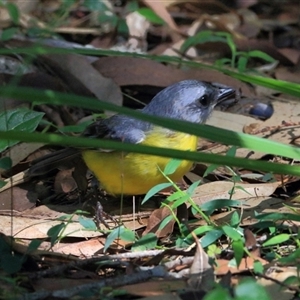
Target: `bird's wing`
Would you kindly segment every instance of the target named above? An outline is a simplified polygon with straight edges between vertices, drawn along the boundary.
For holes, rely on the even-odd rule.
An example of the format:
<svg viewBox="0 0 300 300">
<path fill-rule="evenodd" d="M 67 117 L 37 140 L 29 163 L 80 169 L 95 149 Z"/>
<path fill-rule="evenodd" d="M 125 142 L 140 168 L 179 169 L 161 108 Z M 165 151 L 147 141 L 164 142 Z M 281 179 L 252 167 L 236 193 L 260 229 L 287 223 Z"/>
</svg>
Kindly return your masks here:
<svg viewBox="0 0 300 300">
<path fill-rule="evenodd" d="M 136 144 L 140 143 L 144 140 L 146 136 L 145 132 L 149 129 L 151 125 L 147 123 L 121 115 L 115 115 L 107 119 L 103 119 L 96 122 L 87 127 L 82 136 L 86 137 L 112 140 Z M 28 171 L 28 176 L 39 176 L 45 174 L 54 169 L 60 167 L 70 167 L 75 165 L 74 161 L 78 164 L 77 159 L 81 159 L 80 150 L 76 148 L 66 148 L 56 151 L 33 161 L 31 166 Z M 110 152 L 115 151 L 110 149 L 97 149 L 97 151 Z"/>
<path fill-rule="evenodd" d="M 151 125 L 147 123 L 126 116 L 120 115 L 115 115 L 107 119 L 103 119 L 96 122 L 87 127 L 87 128 L 83 134 L 84 137 L 98 138 L 111 140 L 124 142 L 129 143 L 136 144 L 140 143 L 144 141 L 146 136 L 146 132 Z"/>
</svg>

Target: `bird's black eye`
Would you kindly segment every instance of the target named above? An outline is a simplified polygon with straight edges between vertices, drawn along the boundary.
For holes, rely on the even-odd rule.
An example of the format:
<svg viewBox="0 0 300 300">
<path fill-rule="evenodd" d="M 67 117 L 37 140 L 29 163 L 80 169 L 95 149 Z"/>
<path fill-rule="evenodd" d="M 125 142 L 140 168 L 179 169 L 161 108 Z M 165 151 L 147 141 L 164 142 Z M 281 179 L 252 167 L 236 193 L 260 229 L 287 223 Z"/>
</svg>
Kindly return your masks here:
<svg viewBox="0 0 300 300">
<path fill-rule="evenodd" d="M 208 95 L 204 94 L 204 95 L 200 97 L 198 101 L 199 101 L 200 104 L 204 107 L 208 107 L 209 105 L 209 99 Z"/>
</svg>

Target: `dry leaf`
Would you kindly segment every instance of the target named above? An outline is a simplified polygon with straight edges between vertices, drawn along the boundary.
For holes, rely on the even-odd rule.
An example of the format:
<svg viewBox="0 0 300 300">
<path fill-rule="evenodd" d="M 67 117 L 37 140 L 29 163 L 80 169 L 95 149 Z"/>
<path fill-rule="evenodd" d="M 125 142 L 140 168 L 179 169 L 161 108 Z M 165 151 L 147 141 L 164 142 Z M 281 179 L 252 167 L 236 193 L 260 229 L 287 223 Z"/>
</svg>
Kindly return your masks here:
<svg viewBox="0 0 300 300">
<path fill-rule="evenodd" d="M 196 188 L 192 197 L 192 198 L 197 205 L 201 205 L 209 201 L 217 199 L 230 199 L 230 192 L 234 186 L 234 182 L 222 181 L 217 181 L 200 185 Z M 255 197 L 259 197 L 268 196 L 274 193 L 274 192 L 280 183 L 277 182 L 273 183 L 251 184 L 236 183 L 236 187 L 232 195 L 231 200 L 240 200 L 247 199 Z"/>
<path fill-rule="evenodd" d="M 163 3 L 155 1 L 147 0 L 143 0 L 143 2 L 155 12 L 160 18 L 164 20 L 169 27 L 175 31 L 180 31 L 173 19 L 166 9 Z"/>
<path fill-rule="evenodd" d="M 170 209 L 166 207 L 162 207 L 153 211 L 149 218 L 148 222 L 147 227 L 143 233 L 143 235 L 144 235 L 150 232 L 155 233 L 158 238 L 164 237 L 168 235 L 173 232 L 173 228 L 175 223 L 174 217 L 164 228 L 160 229 L 159 228 L 160 224 L 162 223 L 164 219 L 171 215 Z"/>
<path fill-rule="evenodd" d="M 194 238 L 196 242 L 196 250 L 193 262 L 190 268 L 189 274 L 189 278 L 187 282 L 192 289 L 199 290 L 207 292 L 207 291 L 211 290 L 214 285 L 215 280 L 214 271 L 212 267 L 209 262 L 209 256 L 205 252 L 202 247 L 199 241 L 197 236 L 192 233 Z"/>
<path fill-rule="evenodd" d="M 66 84 L 73 86 L 74 89 L 78 89 L 78 85 L 83 85 L 86 89 L 90 91 L 91 95 L 95 95 L 100 100 L 120 105 L 122 104 L 122 95 L 120 89 L 112 79 L 106 78 L 99 73 L 89 62 L 87 58 L 83 56 L 72 54 L 65 55 L 59 54 L 45 55 L 39 58 L 43 60 L 53 68 L 55 68 L 55 73 L 65 80 Z"/>
</svg>

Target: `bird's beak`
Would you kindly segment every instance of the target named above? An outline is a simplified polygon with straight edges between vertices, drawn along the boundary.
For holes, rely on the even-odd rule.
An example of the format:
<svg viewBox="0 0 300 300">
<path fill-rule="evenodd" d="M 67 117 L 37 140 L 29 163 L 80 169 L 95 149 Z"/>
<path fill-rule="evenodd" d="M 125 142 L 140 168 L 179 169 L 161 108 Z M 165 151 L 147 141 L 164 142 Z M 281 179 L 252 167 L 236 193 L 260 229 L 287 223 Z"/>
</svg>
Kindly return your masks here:
<svg viewBox="0 0 300 300">
<path fill-rule="evenodd" d="M 215 83 L 213 83 L 213 85 L 218 91 L 217 99 L 216 104 L 218 104 L 222 102 L 227 100 L 231 100 L 235 103 L 239 101 L 239 94 L 234 88 L 219 84 Z"/>
</svg>

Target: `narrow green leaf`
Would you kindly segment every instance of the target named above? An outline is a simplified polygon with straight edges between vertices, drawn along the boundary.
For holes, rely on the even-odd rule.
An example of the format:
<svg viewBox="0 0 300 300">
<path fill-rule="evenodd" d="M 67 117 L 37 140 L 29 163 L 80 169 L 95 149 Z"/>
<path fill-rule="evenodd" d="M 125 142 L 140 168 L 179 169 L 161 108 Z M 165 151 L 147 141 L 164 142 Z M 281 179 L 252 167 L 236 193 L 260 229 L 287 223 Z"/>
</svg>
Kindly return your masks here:
<svg viewBox="0 0 300 300">
<path fill-rule="evenodd" d="M 205 177 L 211 173 L 216 169 L 220 167 L 221 166 L 216 164 L 212 164 L 208 166 L 203 176 L 204 177 Z"/>
<path fill-rule="evenodd" d="M 212 211 L 226 207 L 238 207 L 242 205 L 243 203 L 242 201 L 225 199 L 215 199 L 217 200 L 212 200 L 201 205 L 200 208 L 204 211 Z"/>
<path fill-rule="evenodd" d="M 189 246 L 193 243 L 194 243 L 194 239 L 191 233 L 189 233 L 185 238 L 181 238 L 179 237 L 176 241 L 176 247 L 181 248 L 185 248 Z M 198 226 L 193 232 L 198 236 L 202 236 L 205 233 L 213 230 L 215 228 L 209 225 Z M 181 231 L 189 232 L 189 230 L 185 229 L 187 230 L 183 230 Z"/>
<path fill-rule="evenodd" d="M 115 228 L 108 236 L 105 243 L 104 248 L 104 252 L 106 252 L 106 251 L 115 240 L 116 239 L 121 239 L 126 241 L 133 242 L 135 239 L 134 232 L 125 228 L 124 226 L 120 226 L 120 227 Z"/>
<path fill-rule="evenodd" d="M 164 174 L 168 176 L 174 173 L 178 168 L 182 162 L 182 160 L 178 159 L 171 159 L 167 164 L 163 172 Z"/>
<path fill-rule="evenodd" d="M 201 181 L 202 180 L 198 180 L 198 181 L 193 182 L 188 188 L 186 192 L 189 196 L 192 196 L 194 192 L 195 189 L 200 185 Z"/>
<path fill-rule="evenodd" d="M 183 192 L 181 191 L 177 191 L 167 197 L 167 202 L 172 202 L 182 198 L 183 194 Z"/>
<path fill-rule="evenodd" d="M 84 0 L 82 4 L 90 10 L 93 11 L 100 11 L 102 12 L 109 11 L 107 4 L 106 5 L 105 1 L 86 0 L 85 0 Z"/>
<path fill-rule="evenodd" d="M 13 38 L 15 34 L 17 34 L 19 32 L 19 28 L 13 27 L 5 29 L 4 29 L 1 34 L 1 41 L 7 41 Z"/>
<path fill-rule="evenodd" d="M 258 261 L 254 261 L 254 272 L 257 274 L 263 274 L 264 272 L 264 267 L 261 262 L 257 260 Z"/>
<path fill-rule="evenodd" d="M 235 227 L 239 225 L 240 221 L 240 217 L 237 211 L 234 211 L 231 217 L 230 221 L 230 225 L 233 227 Z"/>
<path fill-rule="evenodd" d="M 247 65 L 248 61 L 248 58 L 244 56 L 240 56 L 238 59 L 237 66 L 238 71 L 241 72 L 245 72 L 246 70 Z"/>
<path fill-rule="evenodd" d="M 157 246 L 157 242 L 158 240 L 157 236 L 153 233 L 148 233 L 140 238 L 140 239 L 133 244 L 131 248 L 132 251 L 143 251 L 153 249 Z"/>
<path fill-rule="evenodd" d="M 209 42 L 220 42 L 227 43 L 226 37 L 224 36 L 216 35 L 214 32 L 210 31 L 201 31 L 195 35 L 190 37 L 185 40 L 180 49 L 181 52 L 185 53 L 190 47 Z"/>
<path fill-rule="evenodd" d="M 263 243 L 263 247 L 271 246 L 280 244 L 285 242 L 289 240 L 290 238 L 290 234 L 288 234 L 282 233 L 284 234 L 280 234 L 271 238 L 265 242 Z"/>
<path fill-rule="evenodd" d="M 61 127 L 58 130 L 63 133 L 82 133 L 86 128 L 88 126 L 94 122 L 92 121 L 86 121 L 88 122 L 83 122 L 77 125 L 73 125 Z"/>
<path fill-rule="evenodd" d="M 40 246 L 43 241 L 44 240 L 39 240 L 36 239 L 32 240 L 28 246 L 27 250 L 27 254 L 28 252 L 29 254 L 34 251 L 37 250 L 39 246 Z"/>
<path fill-rule="evenodd" d="M 172 209 L 174 209 L 178 207 L 186 202 L 187 202 L 190 197 L 187 193 L 185 193 L 171 205 Z"/>
<path fill-rule="evenodd" d="M 159 226 L 158 230 L 162 230 L 167 224 L 174 219 L 173 215 L 168 215 L 170 216 L 165 217 L 161 222 Z"/>
<path fill-rule="evenodd" d="M 160 184 L 159 184 L 150 189 L 145 196 L 142 202 L 142 204 L 143 204 L 153 196 L 160 191 L 173 185 L 170 183 L 162 183 Z"/>
<path fill-rule="evenodd" d="M 4 158 L 0 158 L 0 168 L 6 170 L 10 169 L 12 166 L 12 161 L 10 157 L 2 157 Z"/>
<path fill-rule="evenodd" d="M 204 248 L 212 244 L 224 234 L 223 230 L 215 229 L 212 230 L 206 233 L 204 237 L 202 237 L 200 242 L 201 242 L 202 247 Z"/>
<path fill-rule="evenodd" d="M 52 247 L 58 240 L 59 236 L 61 232 L 65 227 L 66 225 L 63 223 L 61 223 L 52 227 L 47 231 L 47 235 L 50 237 L 51 245 Z"/>
<path fill-rule="evenodd" d="M 283 284 L 287 286 L 298 285 L 299 287 L 299 277 L 297 276 L 289 276 L 289 277 L 285 279 L 282 283 Z"/>
<path fill-rule="evenodd" d="M 270 220 L 274 222 L 282 220 L 293 221 L 299 222 L 300 220 L 300 215 L 293 214 L 289 213 L 268 213 L 264 214 L 260 214 L 255 216 L 256 219 L 261 220 Z"/>
<path fill-rule="evenodd" d="M 20 15 L 18 7 L 13 3 L 7 3 L 6 6 L 7 9 L 10 16 L 10 17 L 15 24 L 18 24 L 19 22 Z"/>
<path fill-rule="evenodd" d="M 240 264 L 244 254 L 244 245 L 242 240 L 235 240 L 232 242 L 232 246 L 234 253 L 234 257 L 236 261 L 237 266 L 238 268 Z"/>
<path fill-rule="evenodd" d="M 236 229 L 226 225 L 221 227 L 223 228 L 222 229 L 226 235 L 234 241 L 240 241 L 242 237 L 241 238 L 241 233 Z"/>
<path fill-rule="evenodd" d="M 127 1 L 126 8 L 128 12 L 135 12 L 137 9 L 138 11 L 139 5 L 137 0 L 133 0 L 128 2 Z"/>
<path fill-rule="evenodd" d="M 135 235 L 133 231 L 129 229 L 125 228 L 125 230 L 121 233 L 120 238 L 121 239 L 124 241 L 129 242 L 134 242 L 135 240 Z"/>
<path fill-rule="evenodd" d="M 118 227 L 112 230 L 112 232 L 107 236 L 106 241 L 104 247 L 104 252 L 106 252 L 106 251 L 112 244 L 115 240 L 117 237 L 118 239 L 121 233 L 124 229 L 124 226 L 119 226 L 121 227 Z"/>
<path fill-rule="evenodd" d="M 92 230 L 97 230 L 97 227 L 95 223 L 92 219 L 85 218 L 81 216 L 79 216 L 79 222 L 85 229 Z"/>
<path fill-rule="evenodd" d="M 276 60 L 272 57 L 266 53 L 259 50 L 255 50 L 247 52 L 247 55 L 251 57 L 254 57 L 259 58 L 271 63 L 275 62 Z"/>
<path fill-rule="evenodd" d="M 226 153 L 226 156 L 235 157 L 236 155 L 237 147 L 233 146 L 229 148 Z"/>
<path fill-rule="evenodd" d="M 146 18 L 149 21 L 154 24 L 163 25 L 165 24 L 164 20 L 159 17 L 152 9 L 144 7 L 144 8 L 137 9 L 136 12 L 140 14 Z"/>
</svg>

